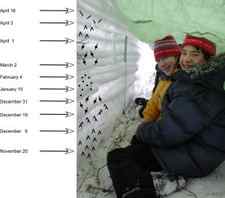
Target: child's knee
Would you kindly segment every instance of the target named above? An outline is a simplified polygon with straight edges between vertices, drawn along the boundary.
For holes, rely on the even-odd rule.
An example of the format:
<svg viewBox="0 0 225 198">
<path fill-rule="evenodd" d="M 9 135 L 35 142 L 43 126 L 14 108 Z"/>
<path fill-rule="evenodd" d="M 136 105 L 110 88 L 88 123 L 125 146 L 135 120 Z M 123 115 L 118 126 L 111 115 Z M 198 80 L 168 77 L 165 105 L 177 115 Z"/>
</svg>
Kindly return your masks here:
<svg viewBox="0 0 225 198">
<path fill-rule="evenodd" d="M 110 164 L 117 164 L 124 160 L 124 155 L 125 157 L 124 153 L 125 154 L 123 149 L 121 148 L 117 149 L 115 149 L 107 153 L 107 162 L 108 166 Z"/>
</svg>

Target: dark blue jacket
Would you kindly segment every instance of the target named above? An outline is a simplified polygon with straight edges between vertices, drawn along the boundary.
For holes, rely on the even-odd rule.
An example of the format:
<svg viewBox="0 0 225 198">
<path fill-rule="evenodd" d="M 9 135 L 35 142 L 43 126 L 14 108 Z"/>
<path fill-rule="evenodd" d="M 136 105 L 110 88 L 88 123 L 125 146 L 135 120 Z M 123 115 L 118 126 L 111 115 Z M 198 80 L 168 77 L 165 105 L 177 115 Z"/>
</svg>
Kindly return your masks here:
<svg viewBox="0 0 225 198">
<path fill-rule="evenodd" d="M 160 120 L 152 123 L 147 123 L 138 128 L 137 133 L 140 139 L 145 143 L 149 144 L 153 147 L 153 151 L 155 155 L 160 162 L 164 169 L 173 175 L 180 175 L 186 177 L 199 177 L 206 176 L 221 164 L 225 159 L 225 90 L 223 89 L 225 78 L 225 70 L 220 64 L 220 69 L 201 73 L 193 78 L 185 72 L 179 71 L 174 76 L 175 81 L 170 87 L 165 97 Z M 225 68 L 225 57 L 223 63 Z"/>
</svg>

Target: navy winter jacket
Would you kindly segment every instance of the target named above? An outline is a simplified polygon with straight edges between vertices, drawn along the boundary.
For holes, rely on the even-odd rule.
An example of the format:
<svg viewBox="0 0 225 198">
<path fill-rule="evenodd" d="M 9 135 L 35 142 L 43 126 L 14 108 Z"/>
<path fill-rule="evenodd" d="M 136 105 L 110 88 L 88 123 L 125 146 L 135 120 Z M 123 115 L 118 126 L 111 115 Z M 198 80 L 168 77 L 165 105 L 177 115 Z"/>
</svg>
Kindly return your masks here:
<svg viewBox="0 0 225 198">
<path fill-rule="evenodd" d="M 225 78 L 225 58 L 220 59 L 220 61 L 214 60 L 211 64 L 216 63 L 215 68 L 208 71 L 198 72 L 191 76 L 191 75 L 181 71 L 177 72 L 174 77 L 175 81 L 170 87 L 165 97 L 162 109 L 161 118 L 156 122 L 145 123 L 139 127 L 137 133 L 140 139 L 145 143 L 150 144 L 156 157 L 167 172 L 173 175 L 178 175 L 186 177 L 201 177 L 209 174 L 225 160 L 225 90 L 223 89 Z"/>
</svg>

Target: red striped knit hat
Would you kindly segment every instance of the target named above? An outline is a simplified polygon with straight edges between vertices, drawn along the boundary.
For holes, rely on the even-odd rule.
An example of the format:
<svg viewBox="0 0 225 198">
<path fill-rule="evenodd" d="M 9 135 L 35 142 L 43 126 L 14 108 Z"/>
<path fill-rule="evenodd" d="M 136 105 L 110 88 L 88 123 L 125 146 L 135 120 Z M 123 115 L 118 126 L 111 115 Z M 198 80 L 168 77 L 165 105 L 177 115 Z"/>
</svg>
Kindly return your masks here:
<svg viewBox="0 0 225 198">
<path fill-rule="evenodd" d="M 182 45 L 183 46 L 187 45 L 191 45 L 202 49 L 204 53 L 205 53 L 210 56 L 214 56 L 216 53 L 216 45 L 211 41 L 203 37 L 198 37 L 187 34 L 185 37 L 184 41 Z"/>
<path fill-rule="evenodd" d="M 173 36 L 169 35 L 159 40 L 156 40 L 154 43 L 154 55 L 157 62 L 162 58 L 170 56 L 179 56 L 181 51 L 179 46 L 175 40 Z"/>
</svg>

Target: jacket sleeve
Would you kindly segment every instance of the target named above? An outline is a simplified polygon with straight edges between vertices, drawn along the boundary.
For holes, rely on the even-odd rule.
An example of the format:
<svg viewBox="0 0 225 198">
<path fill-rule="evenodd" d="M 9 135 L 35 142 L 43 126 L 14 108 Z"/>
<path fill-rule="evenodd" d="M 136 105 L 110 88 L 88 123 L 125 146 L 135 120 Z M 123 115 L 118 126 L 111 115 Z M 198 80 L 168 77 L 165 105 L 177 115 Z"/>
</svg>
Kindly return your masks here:
<svg viewBox="0 0 225 198">
<path fill-rule="evenodd" d="M 162 147 L 170 147 L 179 145 L 188 141 L 194 136 L 200 132 L 207 124 L 209 120 L 206 115 L 201 109 L 194 101 L 187 97 L 183 96 L 184 97 L 177 97 L 173 99 L 171 103 L 167 107 L 167 108 L 163 110 L 163 114 L 161 114 L 161 118 L 155 122 L 148 122 L 138 128 L 137 134 L 141 141 L 155 146 Z"/>
<path fill-rule="evenodd" d="M 170 80 L 160 80 L 155 90 L 147 104 L 143 112 L 144 117 L 144 121 L 154 121 L 158 120 L 159 116 L 160 116 L 161 108 L 161 104 L 169 86 L 170 86 L 171 82 Z"/>
<path fill-rule="evenodd" d="M 159 100 L 157 90 L 153 93 L 153 94 L 149 101 L 148 101 L 146 106 L 143 112 L 144 120 L 147 121 L 156 121 L 159 117 L 160 113 L 159 104 Z"/>
</svg>

